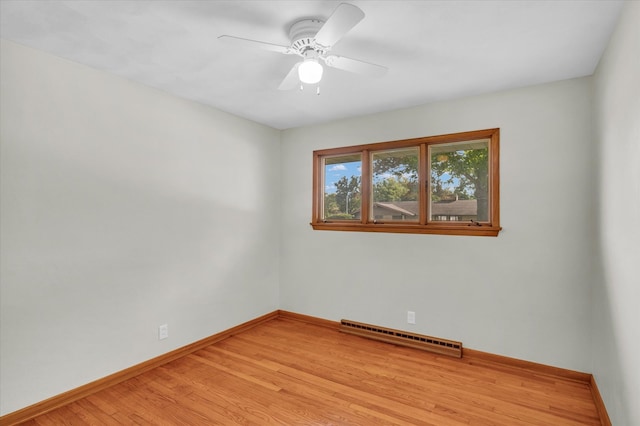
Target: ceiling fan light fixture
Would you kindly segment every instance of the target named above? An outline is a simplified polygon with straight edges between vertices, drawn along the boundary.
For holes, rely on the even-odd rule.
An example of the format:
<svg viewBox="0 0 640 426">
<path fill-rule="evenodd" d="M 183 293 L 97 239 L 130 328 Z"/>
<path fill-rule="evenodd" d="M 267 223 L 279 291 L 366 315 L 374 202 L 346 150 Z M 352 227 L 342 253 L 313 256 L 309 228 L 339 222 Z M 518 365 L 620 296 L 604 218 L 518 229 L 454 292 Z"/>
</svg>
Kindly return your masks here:
<svg viewBox="0 0 640 426">
<path fill-rule="evenodd" d="M 319 83 L 321 79 L 323 74 L 323 68 L 316 58 L 306 59 L 298 68 L 298 75 L 301 82 L 307 84 L 314 84 Z"/>
</svg>

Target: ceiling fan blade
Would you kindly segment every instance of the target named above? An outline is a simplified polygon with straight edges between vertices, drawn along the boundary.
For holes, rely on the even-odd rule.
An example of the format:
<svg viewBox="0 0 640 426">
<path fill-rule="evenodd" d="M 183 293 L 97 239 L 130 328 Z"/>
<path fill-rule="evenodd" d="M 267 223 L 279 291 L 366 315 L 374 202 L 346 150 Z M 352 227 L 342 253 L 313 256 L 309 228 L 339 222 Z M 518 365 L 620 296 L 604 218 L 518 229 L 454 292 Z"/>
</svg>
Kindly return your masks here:
<svg viewBox="0 0 640 426">
<path fill-rule="evenodd" d="M 219 40 L 228 44 L 234 45 L 242 47 L 258 48 L 264 50 L 285 54 L 291 53 L 289 47 L 270 43 L 247 39 L 227 35 L 223 35 L 218 37 L 218 41 Z"/>
<path fill-rule="evenodd" d="M 327 65 L 327 66 L 355 73 L 372 77 L 381 77 L 388 71 L 387 67 L 366 62 L 346 57 L 335 55 L 329 55 L 323 59 Z"/>
<path fill-rule="evenodd" d="M 331 47 L 358 23 L 363 19 L 365 15 L 363 11 L 354 5 L 342 3 L 335 10 L 315 36 L 315 42 L 325 47 Z"/>
<path fill-rule="evenodd" d="M 290 90 L 295 88 L 299 86 L 300 82 L 298 74 L 298 68 L 302 62 L 297 62 L 292 68 L 287 75 L 283 80 L 277 90 Z"/>
</svg>

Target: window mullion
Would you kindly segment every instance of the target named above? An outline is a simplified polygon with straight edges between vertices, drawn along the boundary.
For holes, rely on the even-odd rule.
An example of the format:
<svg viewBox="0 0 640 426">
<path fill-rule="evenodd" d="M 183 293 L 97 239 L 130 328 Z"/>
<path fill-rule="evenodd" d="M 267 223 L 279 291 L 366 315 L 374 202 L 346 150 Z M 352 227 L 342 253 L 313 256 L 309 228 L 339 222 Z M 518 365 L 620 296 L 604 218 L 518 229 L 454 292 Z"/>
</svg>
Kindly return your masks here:
<svg viewBox="0 0 640 426">
<path fill-rule="evenodd" d="M 361 192 L 361 223 L 364 224 L 370 223 L 371 211 L 372 188 L 371 161 L 371 156 L 369 150 L 363 150 L 362 153 Z"/>
<path fill-rule="evenodd" d="M 491 213 L 490 219 L 491 221 L 491 225 L 499 227 L 500 220 L 499 195 L 499 132 L 496 132 L 491 136 L 490 149 L 489 167 L 490 173 L 490 195 L 491 205 L 490 209 Z"/>
<path fill-rule="evenodd" d="M 430 177 L 428 155 L 428 148 L 427 144 L 420 144 L 419 168 L 419 176 L 420 194 L 419 199 L 420 225 L 426 225 L 428 216 L 428 205 L 430 198 L 429 187 L 429 179 Z"/>
<path fill-rule="evenodd" d="M 324 180 L 322 174 L 324 159 L 316 153 L 314 153 L 313 170 L 313 191 L 312 208 L 313 208 L 312 223 L 319 223 L 323 215 L 322 211 L 324 202 L 323 198 L 325 192 L 319 189 L 321 184 Z"/>
</svg>

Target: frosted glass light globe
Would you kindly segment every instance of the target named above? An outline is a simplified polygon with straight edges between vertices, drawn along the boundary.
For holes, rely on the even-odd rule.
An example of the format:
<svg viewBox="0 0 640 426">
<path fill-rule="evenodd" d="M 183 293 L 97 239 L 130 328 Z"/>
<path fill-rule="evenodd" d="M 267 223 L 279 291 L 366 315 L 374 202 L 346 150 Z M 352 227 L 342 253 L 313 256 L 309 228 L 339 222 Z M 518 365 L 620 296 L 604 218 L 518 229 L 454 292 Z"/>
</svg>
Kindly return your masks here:
<svg viewBox="0 0 640 426">
<path fill-rule="evenodd" d="M 321 64 L 315 59 L 306 59 L 298 68 L 298 73 L 300 81 L 307 84 L 316 84 L 321 80 L 323 72 L 323 68 Z"/>
</svg>

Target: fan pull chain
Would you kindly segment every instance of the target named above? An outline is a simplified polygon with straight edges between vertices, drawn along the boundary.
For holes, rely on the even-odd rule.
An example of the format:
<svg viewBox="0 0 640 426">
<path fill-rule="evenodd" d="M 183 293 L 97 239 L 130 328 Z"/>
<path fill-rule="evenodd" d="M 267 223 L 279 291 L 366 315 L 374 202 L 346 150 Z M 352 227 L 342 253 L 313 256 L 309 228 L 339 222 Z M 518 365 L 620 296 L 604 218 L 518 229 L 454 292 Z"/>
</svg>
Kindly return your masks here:
<svg viewBox="0 0 640 426">
<path fill-rule="evenodd" d="M 316 95 L 320 95 L 320 87 L 319 84 L 316 88 Z M 300 84 L 300 91 L 303 91 L 304 89 L 304 85 L 302 84 Z"/>
</svg>

